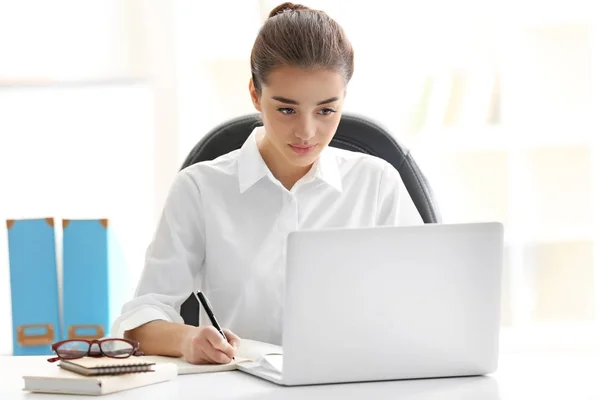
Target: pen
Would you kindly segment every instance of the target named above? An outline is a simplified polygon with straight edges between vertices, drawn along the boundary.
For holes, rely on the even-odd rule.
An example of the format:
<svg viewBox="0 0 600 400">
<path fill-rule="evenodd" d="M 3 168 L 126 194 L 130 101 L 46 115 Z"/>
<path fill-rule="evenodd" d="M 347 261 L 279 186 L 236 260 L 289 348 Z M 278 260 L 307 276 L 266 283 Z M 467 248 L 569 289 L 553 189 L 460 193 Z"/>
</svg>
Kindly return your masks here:
<svg viewBox="0 0 600 400">
<path fill-rule="evenodd" d="M 196 297 L 201 304 L 205 311 L 211 321 L 212 325 L 216 328 L 225 340 L 227 342 L 228 342 L 227 338 L 224 332 L 220 326 L 215 316 L 209 301 L 202 292 L 198 292 Z"/>
</svg>

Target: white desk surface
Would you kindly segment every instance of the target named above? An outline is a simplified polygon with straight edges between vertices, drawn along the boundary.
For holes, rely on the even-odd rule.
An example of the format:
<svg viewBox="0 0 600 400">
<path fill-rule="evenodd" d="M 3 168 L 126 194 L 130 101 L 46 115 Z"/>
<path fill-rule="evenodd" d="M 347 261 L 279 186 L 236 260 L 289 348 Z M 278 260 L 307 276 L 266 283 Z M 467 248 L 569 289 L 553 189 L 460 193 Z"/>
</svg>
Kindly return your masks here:
<svg viewBox="0 0 600 400">
<path fill-rule="evenodd" d="M 98 397 L 101 398 L 125 400 L 142 398 L 163 399 L 169 398 L 182 399 L 337 399 L 404 399 L 433 400 L 470 399 L 477 400 L 500 399 L 504 400 L 561 399 L 600 399 L 600 353 L 581 353 L 561 354 L 501 354 L 498 372 L 488 376 L 480 377 L 415 380 L 294 387 L 281 387 L 238 371 L 178 376 L 176 380 Z M 25 399 L 34 400 L 83 399 L 90 400 L 90 396 L 83 396 L 27 393 L 23 391 L 22 375 L 56 366 L 45 362 L 46 357 L 0 357 L 0 400 Z"/>
</svg>

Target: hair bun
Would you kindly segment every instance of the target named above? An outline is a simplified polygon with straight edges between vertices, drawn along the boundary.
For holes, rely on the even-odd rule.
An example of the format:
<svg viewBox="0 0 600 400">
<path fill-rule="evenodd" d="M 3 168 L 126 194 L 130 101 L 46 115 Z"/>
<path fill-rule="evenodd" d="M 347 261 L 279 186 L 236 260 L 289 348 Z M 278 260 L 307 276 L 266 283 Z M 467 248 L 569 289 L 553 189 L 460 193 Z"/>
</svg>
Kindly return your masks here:
<svg viewBox="0 0 600 400">
<path fill-rule="evenodd" d="M 296 4 L 289 2 L 285 2 L 276 7 L 270 12 L 269 17 L 270 18 L 279 14 L 286 12 L 302 10 L 309 10 L 310 8 L 305 6 L 301 4 Z"/>
</svg>

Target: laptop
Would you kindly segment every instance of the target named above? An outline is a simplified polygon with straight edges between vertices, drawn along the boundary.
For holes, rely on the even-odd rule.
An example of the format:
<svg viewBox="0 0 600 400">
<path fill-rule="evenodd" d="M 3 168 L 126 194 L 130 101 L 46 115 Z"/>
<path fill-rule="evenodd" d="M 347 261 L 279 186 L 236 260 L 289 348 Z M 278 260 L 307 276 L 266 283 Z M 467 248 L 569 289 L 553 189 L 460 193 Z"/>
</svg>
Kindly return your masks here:
<svg viewBox="0 0 600 400">
<path fill-rule="evenodd" d="M 285 386 L 354 382 L 487 375 L 497 369 L 500 321 L 501 273 L 503 261 L 503 225 L 495 222 L 455 224 L 427 224 L 418 226 L 355 228 L 295 231 L 288 235 L 282 354 L 252 363 L 241 363 L 237 369 Z"/>
</svg>

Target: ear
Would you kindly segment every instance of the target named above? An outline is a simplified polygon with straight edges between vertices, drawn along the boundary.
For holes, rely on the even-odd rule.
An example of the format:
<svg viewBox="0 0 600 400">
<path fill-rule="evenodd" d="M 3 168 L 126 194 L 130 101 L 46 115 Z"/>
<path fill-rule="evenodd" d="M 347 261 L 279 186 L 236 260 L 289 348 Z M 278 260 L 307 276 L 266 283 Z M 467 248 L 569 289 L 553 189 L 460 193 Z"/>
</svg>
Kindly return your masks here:
<svg viewBox="0 0 600 400">
<path fill-rule="evenodd" d="M 261 106 L 260 103 L 260 96 L 257 91 L 254 85 L 253 79 L 251 78 L 250 77 L 249 86 L 249 90 L 253 105 L 258 112 L 262 112 Z"/>
</svg>

